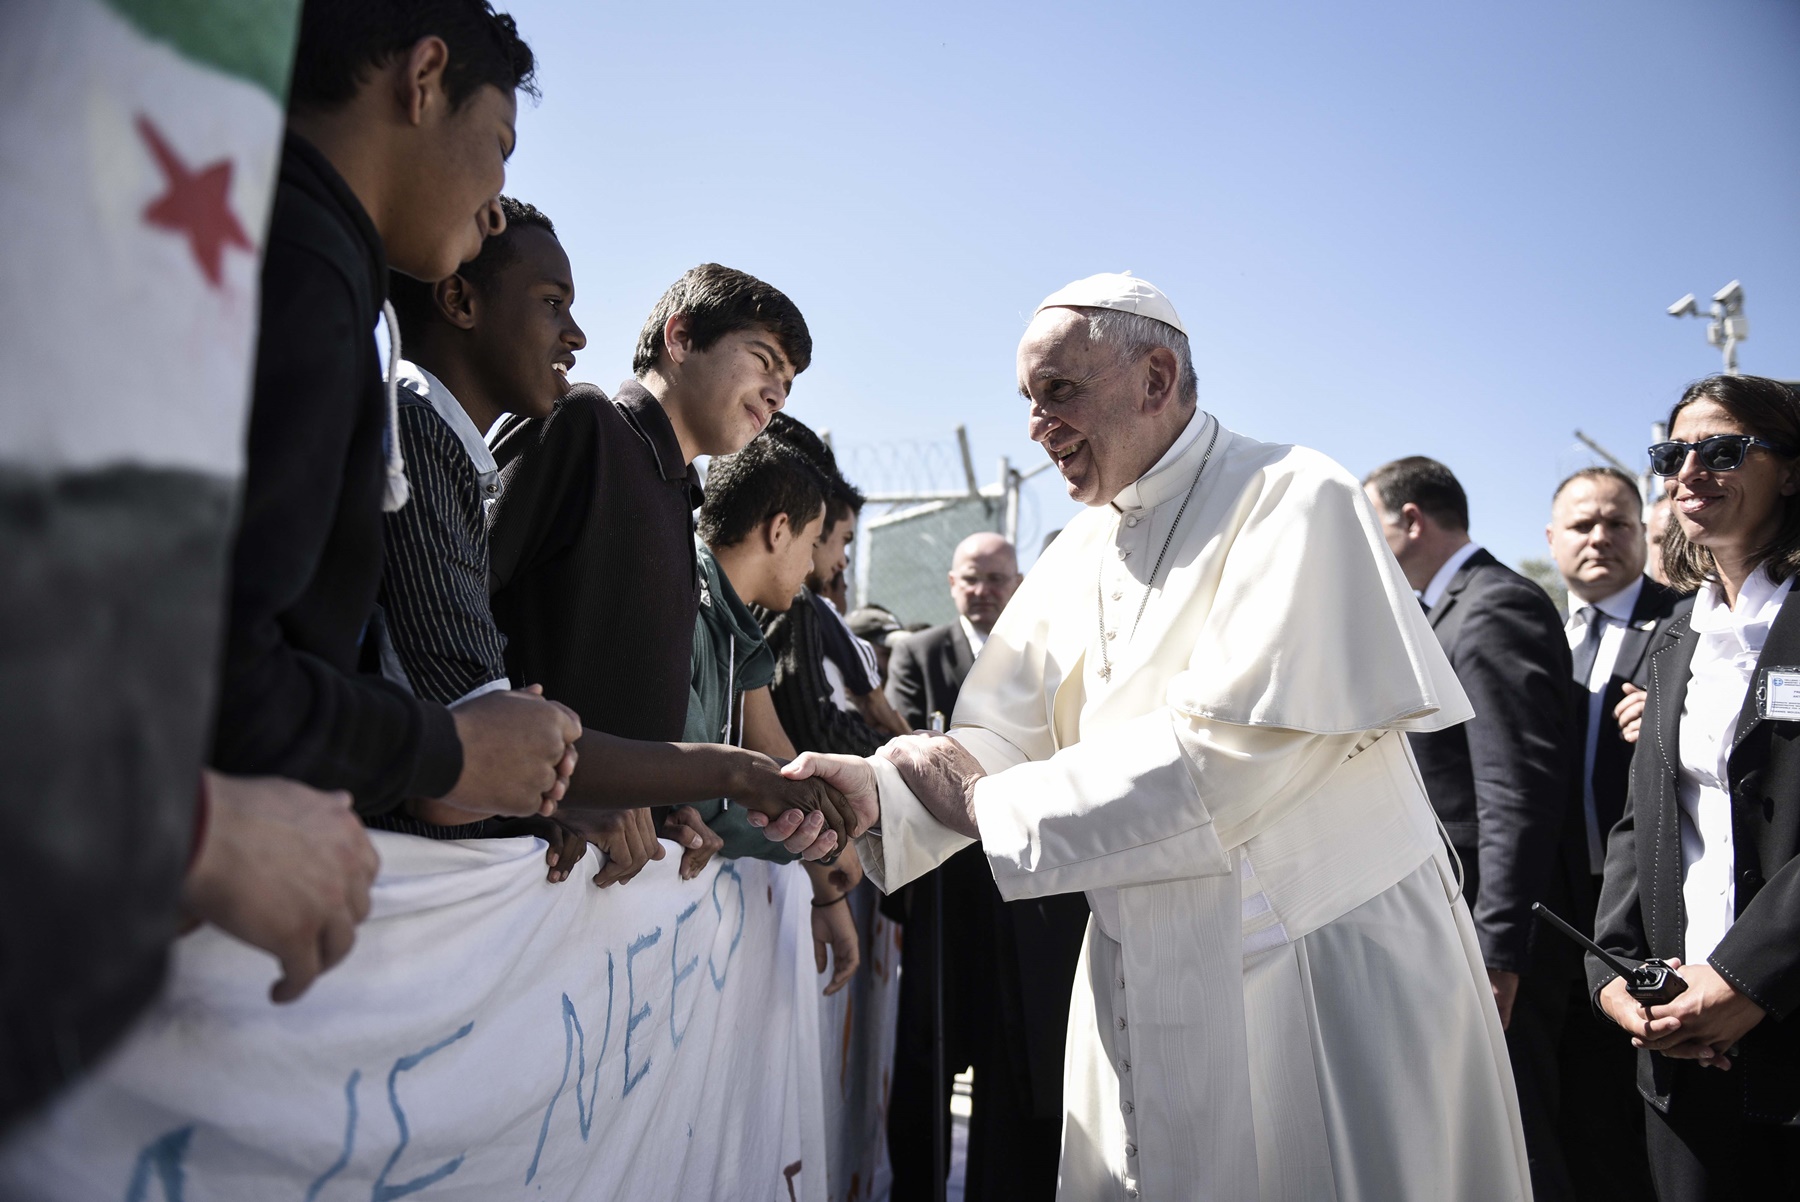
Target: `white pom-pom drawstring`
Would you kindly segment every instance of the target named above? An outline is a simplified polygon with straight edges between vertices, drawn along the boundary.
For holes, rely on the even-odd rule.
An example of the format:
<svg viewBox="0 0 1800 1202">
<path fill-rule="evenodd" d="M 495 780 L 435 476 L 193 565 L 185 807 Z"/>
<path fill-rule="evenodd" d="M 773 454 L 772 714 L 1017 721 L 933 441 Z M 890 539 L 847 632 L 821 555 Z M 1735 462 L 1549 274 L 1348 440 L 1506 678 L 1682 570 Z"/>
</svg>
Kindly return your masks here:
<svg viewBox="0 0 1800 1202">
<path fill-rule="evenodd" d="M 411 495 L 399 440 L 398 367 L 401 357 L 401 342 L 396 312 L 390 302 L 384 300 L 382 310 L 388 332 L 389 350 L 385 381 L 387 408 L 387 426 L 384 434 L 385 476 L 383 507 L 384 512 L 394 512 L 404 507 Z"/>
</svg>

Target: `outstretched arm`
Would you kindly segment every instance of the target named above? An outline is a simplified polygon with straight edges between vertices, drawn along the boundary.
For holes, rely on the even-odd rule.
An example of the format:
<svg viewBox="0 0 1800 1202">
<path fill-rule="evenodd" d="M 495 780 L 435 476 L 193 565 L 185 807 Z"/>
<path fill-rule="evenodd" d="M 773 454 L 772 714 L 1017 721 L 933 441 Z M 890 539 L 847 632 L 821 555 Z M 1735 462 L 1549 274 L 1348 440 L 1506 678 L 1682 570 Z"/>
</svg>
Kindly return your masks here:
<svg viewBox="0 0 1800 1202">
<path fill-rule="evenodd" d="M 1243 842 L 1313 792 L 1348 756 L 1363 734 L 1321 735 L 1284 729 L 1219 724 L 1167 707 L 1101 732 L 1034 762 L 990 731 L 965 726 L 947 737 L 912 736 L 890 744 L 881 757 L 894 779 L 879 780 L 884 831 L 909 803 L 944 824 L 943 837 L 959 831 L 964 841 L 978 831 L 1001 891 L 1009 899 L 1231 872 L 1225 849 Z M 882 882 L 891 888 L 930 866 L 939 837 L 924 839 L 918 823 L 903 824 L 917 849 L 886 837 Z"/>
</svg>

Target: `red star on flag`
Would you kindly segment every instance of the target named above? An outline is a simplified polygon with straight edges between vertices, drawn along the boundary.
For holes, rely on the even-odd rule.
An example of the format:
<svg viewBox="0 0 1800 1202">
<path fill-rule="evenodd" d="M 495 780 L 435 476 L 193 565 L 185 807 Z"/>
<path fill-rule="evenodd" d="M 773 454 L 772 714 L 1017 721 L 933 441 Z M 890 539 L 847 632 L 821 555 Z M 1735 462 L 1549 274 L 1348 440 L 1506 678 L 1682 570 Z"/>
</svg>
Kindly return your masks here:
<svg viewBox="0 0 1800 1202">
<path fill-rule="evenodd" d="M 167 184 L 166 191 L 147 206 L 142 216 L 147 223 L 184 235 L 204 275 L 215 288 L 221 285 L 224 247 L 235 246 L 249 252 L 255 249 L 230 207 L 228 199 L 233 167 L 230 159 L 222 159 L 195 172 L 189 170 L 146 116 L 139 114 L 135 125 L 161 168 Z"/>
</svg>

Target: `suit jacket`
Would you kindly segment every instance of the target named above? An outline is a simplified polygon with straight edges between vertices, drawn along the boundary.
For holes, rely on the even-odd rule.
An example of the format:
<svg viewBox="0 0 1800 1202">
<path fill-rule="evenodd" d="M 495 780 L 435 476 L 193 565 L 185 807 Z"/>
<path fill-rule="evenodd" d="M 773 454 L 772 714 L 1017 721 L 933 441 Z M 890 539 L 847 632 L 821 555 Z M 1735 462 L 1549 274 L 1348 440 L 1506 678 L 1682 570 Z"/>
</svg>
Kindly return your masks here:
<svg viewBox="0 0 1800 1202">
<path fill-rule="evenodd" d="M 1746 1120 L 1800 1125 L 1800 1028 L 1789 1017 L 1800 1002 L 1800 722 L 1761 718 L 1754 688 L 1748 689 L 1727 763 L 1732 808 L 1736 878 L 1736 920 L 1707 961 L 1739 991 L 1768 1010 L 1768 1016 L 1742 1039 L 1730 1074 L 1741 1082 Z M 1685 957 L 1685 916 L 1678 794 L 1679 726 L 1697 639 L 1685 614 L 1677 618 L 1650 649 L 1650 684 L 1624 815 L 1610 834 L 1595 940 L 1623 960 Z M 1800 665 L 1800 606 L 1783 606 L 1766 639 L 1756 671 Z M 1639 1089 L 1652 1104 L 1667 1111 L 1675 1078 L 1671 1062 L 1659 1054 L 1639 1050 Z M 1587 962 L 1589 985 L 1595 996 L 1614 975 L 1591 956 Z"/>
<path fill-rule="evenodd" d="M 1650 666 L 1649 651 L 1677 619 L 1692 610 L 1692 597 L 1646 578 L 1634 607 L 1601 702 L 1600 727 L 1592 772 L 1598 827 L 1603 837 L 1615 826 L 1624 812 L 1632 757 L 1636 747 L 1621 737 L 1613 711 L 1622 699 L 1626 682 L 1648 690 Z M 1576 755 L 1581 755 L 1585 750 L 1589 710 L 1587 690 L 1577 682 L 1575 700 Z M 1584 829 L 1582 840 L 1582 864 L 1586 865 Z"/>
<path fill-rule="evenodd" d="M 1466 895 L 1488 968 L 1519 972 L 1526 968 L 1533 927 L 1532 902 L 1569 905 L 1562 887 L 1570 803 L 1577 781 L 1571 687 L 1572 662 L 1562 622 L 1545 591 L 1480 550 L 1463 564 L 1430 614 L 1431 624 L 1476 712 L 1472 721 L 1449 729 L 1409 736 L 1431 801 L 1463 865 Z"/>
<path fill-rule="evenodd" d="M 941 711 L 947 720 L 952 716 L 961 685 L 974 663 L 975 656 L 959 620 L 926 630 L 901 641 L 891 655 L 886 690 L 889 702 L 913 729 L 926 729 L 932 711 Z"/>
<path fill-rule="evenodd" d="M 944 874 L 947 1009 L 954 1030 L 948 1033 L 953 1049 L 992 1034 L 976 1009 L 976 995 L 988 995 L 1013 1048 L 1014 1069 L 1040 1117 L 1060 1115 L 1061 1080 L 1070 993 L 1089 914 L 1084 895 L 1076 894 L 1003 902 L 979 845 L 951 857 L 938 871 Z M 959 620 L 928 629 L 902 641 L 890 659 L 887 695 L 895 710 L 916 729 L 924 729 L 933 710 L 952 716 L 960 689 L 976 658 Z M 886 912 L 897 921 L 928 917 L 929 896 L 921 880 L 898 891 Z M 1017 973 L 994 972 L 995 965 L 1016 965 Z M 925 940 L 915 937 L 906 946 L 922 947 Z"/>
</svg>

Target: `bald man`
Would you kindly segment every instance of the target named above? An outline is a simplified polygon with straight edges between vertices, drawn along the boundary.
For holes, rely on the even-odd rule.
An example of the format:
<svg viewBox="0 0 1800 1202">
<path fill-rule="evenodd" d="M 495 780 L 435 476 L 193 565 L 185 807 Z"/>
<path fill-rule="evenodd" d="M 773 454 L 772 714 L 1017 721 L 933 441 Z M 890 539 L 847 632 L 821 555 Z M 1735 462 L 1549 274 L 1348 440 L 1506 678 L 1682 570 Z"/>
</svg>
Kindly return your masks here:
<svg viewBox="0 0 1800 1202">
<path fill-rule="evenodd" d="M 970 847 L 943 864 L 946 1052 L 950 1073 L 976 1068 L 965 1198 L 1050 1199 L 1055 1196 L 1061 1132 L 1063 1052 L 1069 1000 L 1089 910 L 1083 895 L 1073 894 L 1004 903 L 979 847 Z M 960 542 L 953 555 L 947 583 L 959 617 L 901 642 L 891 657 L 887 695 L 895 710 L 913 729 L 925 729 L 934 710 L 951 717 L 961 685 L 1021 580 L 1014 546 L 997 533 L 979 532 Z M 948 1109 L 950 1096 L 932 1098 L 933 998 L 932 893 L 929 875 L 884 900 L 884 913 L 905 925 L 895 1068 L 890 1095 L 888 1126 L 894 1202 L 931 1197 L 933 1109 Z"/>
<path fill-rule="evenodd" d="M 958 615 L 957 620 L 919 633 L 894 651 L 889 668 L 888 700 L 912 729 L 927 729 L 934 710 L 950 718 L 961 686 L 1001 612 L 1022 581 L 1013 545 L 996 532 L 979 532 L 964 539 L 955 549 L 948 577 L 950 593 Z"/>
</svg>

